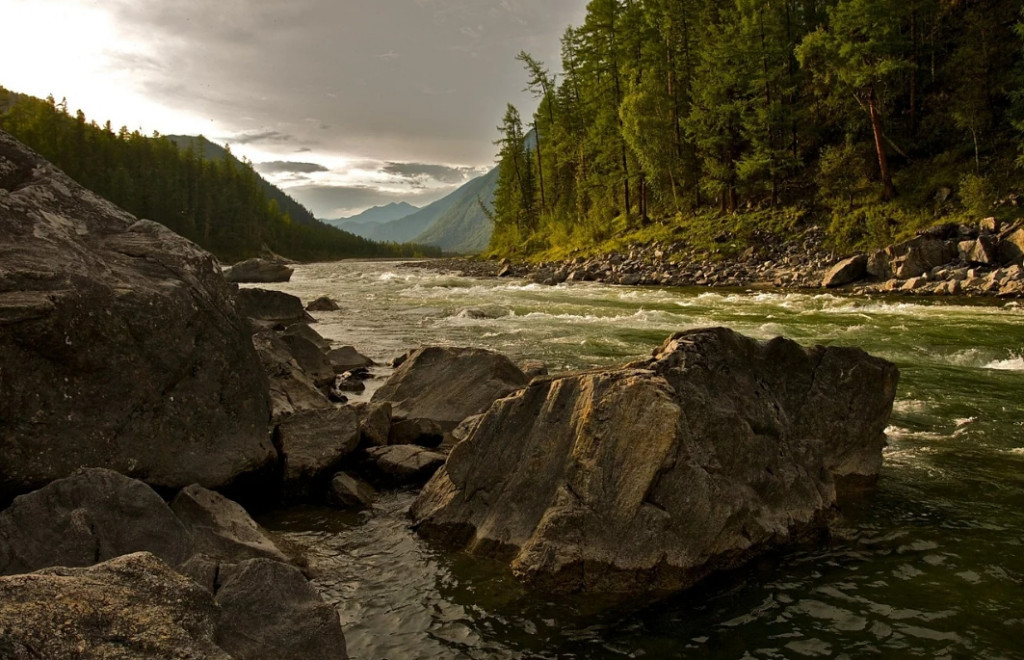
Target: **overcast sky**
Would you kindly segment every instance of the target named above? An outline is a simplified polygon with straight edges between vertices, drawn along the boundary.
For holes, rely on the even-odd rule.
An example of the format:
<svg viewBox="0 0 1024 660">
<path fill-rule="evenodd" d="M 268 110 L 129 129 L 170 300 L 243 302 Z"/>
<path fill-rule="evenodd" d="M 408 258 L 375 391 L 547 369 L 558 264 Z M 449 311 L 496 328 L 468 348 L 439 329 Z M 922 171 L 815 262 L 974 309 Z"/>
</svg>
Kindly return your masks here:
<svg viewBox="0 0 1024 660">
<path fill-rule="evenodd" d="M 497 130 L 507 102 L 514 102 L 526 116 L 536 104 L 524 90 L 526 75 L 514 55 L 524 49 L 557 71 L 561 36 L 567 26 L 583 21 L 585 0 L 0 0 L 0 86 L 37 96 L 66 97 L 71 111 L 81 108 L 90 119 L 145 132 L 200 134 L 253 161 L 263 174 L 323 218 L 347 216 L 374 205 L 401 200 L 422 206 L 493 166 Z"/>
</svg>

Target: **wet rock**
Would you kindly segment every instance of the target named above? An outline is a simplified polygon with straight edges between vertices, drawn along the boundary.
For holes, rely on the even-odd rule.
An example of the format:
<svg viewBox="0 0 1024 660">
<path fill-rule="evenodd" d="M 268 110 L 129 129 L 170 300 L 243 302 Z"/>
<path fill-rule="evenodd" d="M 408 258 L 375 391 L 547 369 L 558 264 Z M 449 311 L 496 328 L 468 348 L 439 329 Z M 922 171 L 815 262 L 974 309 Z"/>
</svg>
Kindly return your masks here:
<svg viewBox="0 0 1024 660">
<path fill-rule="evenodd" d="M 283 292 L 256 288 L 240 288 L 236 294 L 241 311 L 249 318 L 253 320 L 279 324 L 302 323 L 316 322 L 304 309 L 300 299 L 295 296 Z"/>
<path fill-rule="evenodd" d="M 53 568 L 34 573 L 0 578 L 0 657 L 16 660 L 82 658 L 176 660 L 186 659 L 231 660 L 231 656 L 217 645 L 215 628 L 219 613 L 212 594 L 188 578 L 177 574 L 151 553 L 136 553 L 113 559 L 89 568 Z"/>
<path fill-rule="evenodd" d="M 822 286 L 826 288 L 834 288 L 855 282 L 863 278 L 867 274 L 868 256 L 861 254 L 846 259 L 838 263 L 827 272 L 822 282 Z"/>
<path fill-rule="evenodd" d="M 57 480 L 38 490 L 18 497 L 0 516 L 0 574 L 23 573 L 54 566 L 87 566 L 115 557 L 140 551 L 152 552 L 173 567 L 183 562 L 192 554 L 192 537 L 160 496 L 144 483 L 103 468 L 87 468 L 67 478 Z"/>
<path fill-rule="evenodd" d="M 762 343 L 721 328 L 674 334 L 650 359 L 615 369 L 534 380 L 528 388 L 493 404 L 467 439 L 453 447 L 446 464 L 429 482 L 411 509 L 419 532 L 453 546 L 509 561 L 516 576 L 549 591 L 641 592 L 684 589 L 716 571 L 734 568 L 763 552 L 819 535 L 841 492 L 877 477 L 898 375 L 895 366 L 855 349 L 819 346 L 807 350 L 782 337 Z"/>
<path fill-rule="evenodd" d="M 194 542 L 193 550 L 212 559 L 233 562 L 262 557 L 287 562 L 287 558 L 261 528 L 240 505 L 215 492 L 193 484 L 180 491 L 170 505 L 172 511 L 187 529 Z"/>
<path fill-rule="evenodd" d="M 309 302 L 306 307 L 306 310 L 312 312 L 324 312 L 337 311 L 340 309 L 336 302 L 328 296 L 324 295 L 317 298 Z"/>
<path fill-rule="evenodd" d="M 222 613 L 216 632 L 216 642 L 236 660 L 343 660 L 347 658 L 346 644 L 337 611 L 324 601 L 296 567 L 266 559 L 253 559 L 221 568 L 221 585 L 216 594 L 216 602 Z"/>
<path fill-rule="evenodd" d="M 366 387 L 361 376 L 351 371 L 347 371 L 337 376 L 334 380 L 333 388 L 340 392 L 359 393 L 365 391 Z"/>
<path fill-rule="evenodd" d="M 329 408 L 333 405 L 318 388 L 312 377 L 303 370 L 295 360 L 288 345 L 274 331 L 263 331 L 252 335 L 252 342 L 256 349 L 269 383 L 271 407 L 271 420 L 276 421 L 297 413 Z"/>
<path fill-rule="evenodd" d="M 179 488 L 193 482 L 221 488 L 260 478 L 275 457 L 265 435 L 268 405 L 265 380 L 248 339 L 249 325 L 237 312 L 231 285 L 224 282 L 215 258 L 157 223 L 136 218 L 85 189 L 5 133 L 0 135 L 0 230 L 0 327 L 0 504 L 86 466 L 108 467 L 161 487 Z"/>
<path fill-rule="evenodd" d="M 283 488 L 286 496 L 300 498 L 322 493 L 330 477 L 337 472 L 343 460 L 358 447 L 360 436 L 359 420 L 355 410 L 347 406 L 325 410 L 299 413 L 288 418 L 279 425 L 276 432 L 276 439 L 283 461 Z"/>
<path fill-rule="evenodd" d="M 386 447 L 377 447 L 366 450 L 369 461 L 367 468 L 374 481 L 385 486 L 392 487 L 424 484 L 445 463 L 445 456 L 416 445 L 394 445 Z"/>
<path fill-rule="evenodd" d="M 377 497 L 376 491 L 368 484 L 346 473 L 342 472 L 337 474 L 332 478 L 328 492 L 328 502 L 340 508 L 355 509 L 370 508 Z"/>
<path fill-rule="evenodd" d="M 238 263 L 224 270 L 223 274 L 226 281 L 237 283 L 269 283 L 288 282 L 294 271 L 291 267 L 283 263 L 274 262 L 258 258 L 253 258 Z"/>
<path fill-rule="evenodd" d="M 356 369 L 373 366 L 374 364 L 373 360 L 361 354 L 353 346 L 342 346 L 328 352 L 327 357 L 335 372 L 339 374 Z"/>
<path fill-rule="evenodd" d="M 372 402 L 391 402 L 394 417 L 407 420 L 425 419 L 437 422 L 444 431 L 451 430 L 466 417 L 483 412 L 495 400 L 526 385 L 529 379 L 506 357 L 487 350 L 464 348 L 426 347 L 418 350 L 398 368 L 385 384 L 373 394 Z"/>
</svg>

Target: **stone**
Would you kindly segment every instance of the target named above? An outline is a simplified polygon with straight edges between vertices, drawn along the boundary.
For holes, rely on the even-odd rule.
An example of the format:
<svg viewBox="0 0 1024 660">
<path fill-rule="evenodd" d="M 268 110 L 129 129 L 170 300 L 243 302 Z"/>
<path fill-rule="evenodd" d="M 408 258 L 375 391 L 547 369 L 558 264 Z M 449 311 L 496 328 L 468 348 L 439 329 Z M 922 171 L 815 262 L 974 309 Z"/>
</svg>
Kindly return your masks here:
<svg viewBox="0 0 1024 660">
<path fill-rule="evenodd" d="M 983 234 L 998 234 L 1001 228 L 1001 223 L 996 217 L 988 217 L 979 221 L 978 226 L 979 232 Z"/>
<path fill-rule="evenodd" d="M 553 592 L 664 592 L 687 588 L 717 571 L 732 569 L 767 551 L 820 536 L 836 503 L 877 477 L 898 378 L 896 367 L 857 349 L 819 346 L 806 349 L 783 337 L 761 343 L 724 328 L 677 332 L 649 359 L 618 368 L 534 380 L 528 387 L 495 403 L 422 491 L 410 511 L 419 533 L 447 545 L 509 562 L 514 574 L 530 585 Z"/>
<path fill-rule="evenodd" d="M 368 469 L 376 482 L 385 486 L 395 487 L 409 485 L 422 485 L 445 463 L 445 456 L 419 446 L 411 445 L 392 445 L 394 446 L 369 448 L 366 453 L 369 459 Z"/>
<path fill-rule="evenodd" d="M 196 482 L 218 488 L 262 482 L 276 459 L 266 434 L 269 406 L 266 381 L 249 339 L 249 323 L 237 312 L 232 286 L 224 281 L 214 257 L 158 223 L 136 218 L 85 189 L 4 132 L 0 131 L 0 374 L 0 504 L 88 466 L 107 467 L 171 490 Z"/>
<path fill-rule="evenodd" d="M 998 249 L 999 259 L 1001 264 L 1006 265 L 1019 264 L 1024 263 L 1024 227 L 1009 233 L 1000 240 Z"/>
<path fill-rule="evenodd" d="M 859 254 L 839 262 L 827 272 L 822 282 L 822 286 L 826 288 L 834 288 L 855 282 L 866 276 L 867 272 L 868 256 L 863 254 Z"/>
<path fill-rule="evenodd" d="M 309 302 L 306 306 L 306 310 L 310 312 L 322 312 L 339 311 L 340 308 L 335 301 L 328 296 L 324 295 Z"/>
<path fill-rule="evenodd" d="M 341 464 L 358 446 L 360 438 L 359 420 L 355 410 L 347 406 L 326 410 L 298 413 L 283 421 L 277 428 L 276 441 L 281 453 L 283 464 L 283 489 L 286 497 L 301 498 L 319 494 L 325 489 L 330 478 L 338 471 Z"/>
<path fill-rule="evenodd" d="M 253 258 L 238 263 L 224 270 L 223 274 L 226 281 L 236 283 L 275 283 L 288 282 L 293 273 L 294 269 L 285 264 L 257 258 Z"/>
<path fill-rule="evenodd" d="M 275 422 L 297 413 L 329 408 L 333 405 L 318 388 L 312 377 L 303 370 L 295 360 L 288 345 L 274 331 L 262 331 L 253 335 L 251 340 L 262 363 L 268 381 L 271 406 L 270 414 L 271 420 Z"/>
<path fill-rule="evenodd" d="M 307 323 L 299 322 L 287 326 L 280 334 L 283 336 L 300 336 L 314 344 L 321 352 L 325 353 L 329 351 L 331 347 L 330 341 L 322 336 Z"/>
<path fill-rule="evenodd" d="M 216 632 L 216 642 L 236 660 L 344 660 L 348 658 L 344 635 L 336 609 L 324 601 L 296 567 L 266 559 L 252 559 L 221 569 L 221 584 L 216 594 L 216 602 L 221 611 L 221 620 Z"/>
<path fill-rule="evenodd" d="M 392 420 L 391 407 L 389 403 L 374 403 L 370 402 L 359 407 L 361 444 L 372 446 L 387 446 L 389 438 Z"/>
<path fill-rule="evenodd" d="M 265 531 L 253 520 L 242 506 L 220 494 L 197 485 L 192 485 L 181 490 L 170 504 L 171 509 L 189 532 L 194 542 L 193 551 L 213 559 L 232 562 L 261 557 L 286 562 L 289 560 L 267 535 Z"/>
<path fill-rule="evenodd" d="M 536 377 L 548 375 L 548 370 L 546 365 L 543 361 L 537 360 L 526 360 L 518 365 L 520 369 L 524 374 L 526 378 L 531 380 Z"/>
<path fill-rule="evenodd" d="M 78 567 L 87 566 L 122 555 L 143 551 L 153 553 L 172 566 L 181 565 L 192 553 L 193 542 L 190 534 L 159 495 L 145 483 L 102 468 L 86 468 L 69 477 L 57 480 L 36 491 L 17 497 L 7 509 L 0 513 L 0 574 L 23 573 L 54 566 Z"/>
<path fill-rule="evenodd" d="M 417 445 L 430 448 L 436 448 L 443 442 L 445 431 L 438 422 L 428 419 L 419 418 L 404 420 L 393 420 L 389 430 L 388 445 Z"/>
<path fill-rule="evenodd" d="M 393 416 L 402 420 L 425 419 L 437 422 L 445 432 L 451 430 L 467 417 L 483 412 L 496 400 L 526 385 L 530 381 L 508 358 L 492 351 L 469 348 L 425 347 L 418 350 L 396 370 L 385 384 L 373 394 L 372 402 L 391 402 Z"/>
<path fill-rule="evenodd" d="M 957 258 L 957 244 L 931 235 L 922 235 L 888 248 L 887 253 L 891 255 L 892 270 L 898 279 L 907 279 L 925 274 L 935 267 L 944 265 Z"/>
<path fill-rule="evenodd" d="M 905 292 L 911 292 L 923 289 L 927 283 L 927 279 L 923 277 L 913 277 L 908 279 L 899 286 L 899 290 Z"/>
<path fill-rule="evenodd" d="M 284 324 L 300 322 L 305 323 L 316 322 L 313 318 L 305 311 L 299 298 L 283 292 L 256 288 L 240 288 L 236 294 L 241 311 L 249 318 L 256 321 Z"/>
<path fill-rule="evenodd" d="M 348 509 L 363 509 L 371 507 L 377 496 L 376 491 L 368 484 L 346 473 L 342 472 L 337 474 L 332 478 L 328 492 L 328 502 L 337 507 Z"/>
<path fill-rule="evenodd" d="M 358 393 L 364 392 L 366 388 L 362 378 L 349 371 L 336 376 L 334 379 L 333 388 L 339 392 Z"/>
<path fill-rule="evenodd" d="M 297 333 L 290 334 L 286 332 L 280 336 L 282 343 L 287 347 L 292 358 L 301 369 L 312 381 L 318 389 L 333 384 L 335 380 L 335 370 L 324 352 L 314 341 L 307 337 Z"/>
<path fill-rule="evenodd" d="M 988 265 L 997 263 L 998 259 L 998 242 L 995 237 L 988 235 L 983 235 L 974 240 L 962 241 L 958 243 L 958 251 L 960 261 L 970 264 L 977 264 Z"/>
<path fill-rule="evenodd" d="M 219 612 L 212 594 L 188 578 L 176 573 L 152 554 L 140 552 L 119 557 L 88 568 L 57 567 L 33 573 L 0 578 L 0 657 L 12 660 L 95 658 L 114 660 L 132 660 L 144 658 L 152 660 L 233 660 L 216 642 L 216 628 Z"/>
<path fill-rule="evenodd" d="M 353 346 L 342 346 L 328 352 L 327 357 L 336 374 L 340 374 L 355 369 L 372 366 L 375 364 L 373 360 L 361 354 Z"/>
</svg>

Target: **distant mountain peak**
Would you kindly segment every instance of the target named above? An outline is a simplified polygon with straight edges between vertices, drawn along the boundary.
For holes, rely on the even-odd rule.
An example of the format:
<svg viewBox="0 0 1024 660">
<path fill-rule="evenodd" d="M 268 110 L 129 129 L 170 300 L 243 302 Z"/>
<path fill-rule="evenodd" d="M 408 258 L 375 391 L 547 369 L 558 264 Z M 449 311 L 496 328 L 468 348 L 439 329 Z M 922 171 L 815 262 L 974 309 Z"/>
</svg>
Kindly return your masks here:
<svg viewBox="0 0 1024 660">
<path fill-rule="evenodd" d="M 419 208 L 404 201 L 400 201 L 372 207 L 352 216 L 326 220 L 323 222 L 339 227 L 343 227 L 347 224 L 355 223 L 364 224 L 379 224 L 398 220 L 418 211 Z"/>
</svg>

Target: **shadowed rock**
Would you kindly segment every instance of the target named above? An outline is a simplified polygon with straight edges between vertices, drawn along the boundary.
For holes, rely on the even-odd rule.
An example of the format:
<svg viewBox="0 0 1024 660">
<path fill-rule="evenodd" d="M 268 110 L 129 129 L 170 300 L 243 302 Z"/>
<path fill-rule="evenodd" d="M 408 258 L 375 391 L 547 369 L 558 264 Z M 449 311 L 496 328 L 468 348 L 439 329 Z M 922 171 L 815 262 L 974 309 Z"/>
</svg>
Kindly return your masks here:
<svg viewBox="0 0 1024 660">
<path fill-rule="evenodd" d="M 165 488 L 179 488 L 192 483 L 219 488 L 260 476 L 275 460 L 267 435 L 268 405 L 266 380 L 249 339 L 249 324 L 236 311 L 232 287 L 223 280 L 215 258 L 158 223 L 137 219 L 85 189 L 0 130 L 0 377 L 0 501 L 68 475 L 83 466 L 105 466 Z"/>
<path fill-rule="evenodd" d="M 194 542 L 193 551 L 211 558 L 235 562 L 255 558 L 268 558 L 288 562 L 287 558 L 241 506 L 217 493 L 193 484 L 181 490 L 170 505 L 172 511 L 188 530 Z"/>
<path fill-rule="evenodd" d="M 294 270 L 286 264 L 274 262 L 258 258 L 253 258 L 238 263 L 224 270 L 224 277 L 228 282 L 243 283 L 264 283 L 289 282 Z"/>
<path fill-rule="evenodd" d="M 306 497 L 324 491 L 331 476 L 337 472 L 341 462 L 357 448 L 360 440 L 360 428 L 358 415 L 352 407 L 345 406 L 338 408 L 296 414 L 282 422 L 277 429 L 277 439 L 284 462 L 283 489 L 288 497 Z"/>
<path fill-rule="evenodd" d="M 450 544 L 509 561 L 515 574 L 528 583 L 554 591 L 641 592 L 685 589 L 717 570 L 735 568 L 762 552 L 820 534 L 837 499 L 837 482 L 845 486 L 873 480 L 878 474 L 898 373 L 894 366 L 854 348 L 805 348 L 781 338 L 761 343 L 721 328 L 680 333 L 670 338 L 650 359 L 616 369 L 534 380 L 528 388 L 496 402 L 452 451 L 445 466 L 427 484 L 411 510 L 419 532 Z"/>
</svg>

